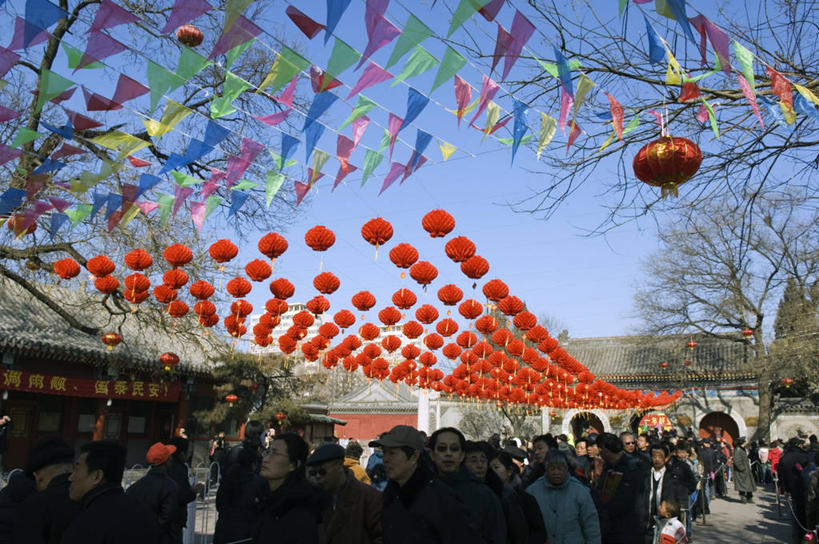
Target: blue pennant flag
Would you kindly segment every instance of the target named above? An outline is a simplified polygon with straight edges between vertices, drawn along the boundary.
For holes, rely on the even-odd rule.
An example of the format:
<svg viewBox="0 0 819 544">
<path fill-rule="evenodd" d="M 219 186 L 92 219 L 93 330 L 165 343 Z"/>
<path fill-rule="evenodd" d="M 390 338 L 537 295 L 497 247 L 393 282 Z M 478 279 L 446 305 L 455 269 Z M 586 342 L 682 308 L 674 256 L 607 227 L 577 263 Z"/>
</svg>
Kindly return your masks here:
<svg viewBox="0 0 819 544">
<path fill-rule="evenodd" d="M 179 155 L 175 153 L 171 152 L 168 158 L 165 162 L 162 168 L 159 172 L 159 174 L 165 174 L 171 171 L 176 170 L 184 166 L 189 163 L 186 158 Z"/>
<path fill-rule="evenodd" d="M 24 28 L 24 34 L 23 47 L 26 49 L 31 42 L 42 30 L 46 30 L 52 25 L 61 19 L 68 17 L 68 13 L 64 10 L 46 0 L 27 0 L 25 8 L 25 18 L 26 24 Z"/>
<path fill-rule="evenodd" d="M 233 215 L 242 208 L 245 203 L 250 195 L 247 193 L 240 191 L 231 191 L 231 202 L 228 214 L 228 218 Z"/>
<path fill-rule="evenodd" d="M 10 213 L 21 205 L 23 200 L 26 195 L 26 191 L 18 188 L 9 188 L 0 195 L 0 217 L 4 217 L 10 214 Z"/>
<path fill-rule="evenodd" d="M 418 130 L 416 134 L 416 139 L 415 146 L 410 166 L 410 172 L 413 172 L 416 168 L 425 150 L 431 141 L 432 135 L 423 131 Z"/>
<path fill-rule="evenodd" d="M 281 164 L 278 165 L 279 170 L 283 169 L 287 162 L 294 154 L 301 141 L 285 133 L 282 133 L 281 150 Z"/>
<path fill-rule="evenodd" d="M 819 119 L 819 112 L 815 106 L 806 99 L 799 93 L 795 93 L 794 104 L 794 108 L 795 112 L 801 114 L 806 115 L 814 119 Z"/>
<path fill-rule="evenodd" d="M 60 213 L 52 213 L 51 218 L 50 237 L 53 242 L 55 235 L 60 228 L 65 225 L 69 218 L 66 214 Z"/>
<path fill-rule="evenodd" d="M 59 161 L 55 161 L 49 158 L 46 158 L 41 165 L 36 168 L 32 173 L 32 175 L 54 172 L 58 171 L 66 166 L 66 163 Z"/>
<path fill-rule="evenodd" d="M 230 132 L 227 128 L 223 127 L 214 121 L 213 120 L 209 120 L 204 136 L 204 143 L 209 146 L 215 147 L 226 138 Z"/>
<path fill-rule="evenodd" d="M 515 100 L 514 103 L 514 123 L 513 132 L 512 155 L 512 162 L 513 162 L 518 148 L 523 137 L 529 128 L 526 124 L 525 115 L 529 107 L 525 103 Z"/>
<path fill-rule="evenodd" d="M 306 131 L 319 117 L 327 111 L 338 98 L 335 94 L 326 91 L 315 95 L 314 99 L 306 115 L 306 117 L 302 131 Z"/>
<path fill-rule="evenodd" d="M 138 185 L 137 192 L 134 198 L 138 198 L 146 192 L 158 184 L 161 180 L 161 178 L 147 173 L 143 173 L 139 179 Z"/>
<path fill-rule="evenodd" d="M 325 126 L 318 123 L 314 123 L 309 126 L 305 132 L 306 155 L 305 164 L 309 161 L 316 144 L 325 130 Z"/>
<path fill-rule="evenodd" d="M 571 70 L 567 60 L 556 46 L 553 46 L 553 48 L 555 55 L 559 78 L 564 91 L 574 99 L 573 84 L 571 74 Z"/>
<path fill-rule="evenodd" d="M 660 45 L 659 39 L 651 24 L 647 17 L 644 16 L 647 32 L 649 60 L 652 64 L 662 63 L 664 60 L 666 51 L 664 47 Z"/>
<path fill-rule="evenodd" d="M 327 6 L 327 15 L 324 42 L 327 43 L 334 30 L 343 14 L 349 6 L 352 0 L 327 0 L 326 4 Z"/>
<path fill-rule="evenodd" d="M 107 203 L 108 199 L 108 195 L 101 193 L 93 192 L 93 200 L 92 209 L 88 217 L 89 220 L 93 218 L 100 209 Z"/>
<path fill-rule="evenodd" d="M 122 195 L 114 193 L 109 193 L 107 197 L 107 205 L 105 215 L 106 222 L 111 216 L 116 211 L 121 207 L 122 203 Z"/>
<path fill-rule="evenodd" d="M 408 90 L 407 107 L 407 111 L 403 119 L 399 132 L 405 127 L 409 126 L 420 114 L 428 104 L 429 98 L 413 88 L 409 86 Z"/>
<path fill-rule="evenodd" d="M 193 137 L 190 141 L 184 157 L 189 163 L 200 159 L 215 149 L 210 145 Z"/>
<path fill-rule="evenodd" d="M 665 0 L 674 18 L 682 28 L 686 38 L 696 45 L 697 41 L 695 38 L 690 25 L 685 6 L 685 0 Z"/>
<path fill-rule="evenodd" d="M 64 139 L 71 140 L 73 139 L 73 127 L 70 121 L 67 121 L 65 125 L 61 128 L 56 127 L 48 124 L 40 120 L 40 125 L 50 131 L 63 137 Z"/>
</svg>

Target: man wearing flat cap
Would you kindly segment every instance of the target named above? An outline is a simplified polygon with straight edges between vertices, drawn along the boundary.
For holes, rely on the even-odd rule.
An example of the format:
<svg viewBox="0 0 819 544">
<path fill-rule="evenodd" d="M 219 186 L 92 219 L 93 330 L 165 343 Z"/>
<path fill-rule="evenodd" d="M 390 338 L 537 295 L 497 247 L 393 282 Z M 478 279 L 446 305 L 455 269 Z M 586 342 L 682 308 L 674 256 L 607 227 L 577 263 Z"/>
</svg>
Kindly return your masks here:
<svg viewBox="0 0 819 544">
<path fill-rule="evenodd" d="M 423 435 L 411 426 L 399 425 L 368 444 L 372 447 L 380 447 L 383 451 L 383 461 L 389 481 L 383 495 L 382 525 L 385 544 L 412 544 L 420 542 L 432 542 L 444 544 L 469 544 L 482 542 L 478 529 L 472 525 L 466 507 L 460 502 L 451 488 L 440 480 L 424 463 L 418 463 L 424 447 Z"/>
<path fill-rule="evenodd" d="M 323 444 L 317 448 L 307 460 L 307 479 L 315 486 L 326 492 L 329 496 L 328 506 L 322 514 L 322 521 L 319 527 L 319 540 L 321 544 L 341 544 L 345 543 L 382 544 L 381 516 L 382 502 L 381 493 L 376 489 L 357 480 L 351 470 L 344 466 L 345 449 L 338 444 Z"/>
<path fill-rule="evenodd" d="M 38 492 L 26 499 L 19 508 L 14 530 L 14 542 L 23 542 L 35 544 L 58 543 L 65 529 L 70 525 L 79 510 L 79 504 L 69 499 L 69 476 L 73 467 L 74 449 L 58 437 L 45 437 L 36 442 L 30 452 L 26 472 L 33 475 Z"/>
<path fill-rule="evenodd" d="M 157 442 L 150 447 L 146 455 L 146 461 L 151 467 L 144 477 L 133 484 L 127 489 L 126 494 L 136 499 L 146 507 L 153 515 L 161 530 L 160 544 L 172 544 L 176 541 L 171 522 L 173 514 L 177 506 L 178 488 L 177 483 L 168 475 L 168 469 L 173 462 L 172 455 L 176 450 L 175 446 Z"/>
</svg>

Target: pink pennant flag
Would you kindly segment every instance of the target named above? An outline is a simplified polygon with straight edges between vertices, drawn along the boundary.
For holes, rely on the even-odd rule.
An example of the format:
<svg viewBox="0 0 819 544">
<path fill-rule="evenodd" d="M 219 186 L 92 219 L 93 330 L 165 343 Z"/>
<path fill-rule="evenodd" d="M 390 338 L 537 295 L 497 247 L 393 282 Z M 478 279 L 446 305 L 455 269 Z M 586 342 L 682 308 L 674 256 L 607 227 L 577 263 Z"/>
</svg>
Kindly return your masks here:
<svg viewBox="0 0 819 544">
<path fill-rule="evenodd" d="M 100 61 L 126 50 L 127 46 L 104 33 L 99 31 L 96 31 L 92 33 L 87 42 L 86 49 L 78 65 L 74 70 L 74 74 L 78 70 L 91 64 L 96 61 Z"/>
<path fill-rule="evenodd" d="M 689 19 L 690 24 L 695 28 L 700 35 L 699 49 L 701 56 L 701 65 L 707 65 L 706 44 L 707 44 L 705 23 L 706 19 L 704 15 L 698 14 L 697 16 Z"/>
<path fill-rule="evenodd" d="M 390 139 L 389 151 L 390 159 L 393 152 L 394 144 L 397 138 L 398 133 L 403 123 L 403 119 L 392 113 L 389 113 L 388 130 L 389 135 Z"/>
<path fill-rule="evenodd" d="M 384 180 L 381 188 L 379 192 L 379 196 L 400 177 L 404 173 L 406 168 L 405 165 L 401 164 L 397 162 L 392 162 L 390 170 Z"/>
<path fill-rule="evenodd" d="M 243 16 L 239 16 L 231 27 L 227 31 L 221 34 L 208 57 L 211 60 L 237 46 L 247 42 L 253 39 L 262 33 L 262 29 L 252 22 Z"/>
<path fill-rule="evenodd" d="M 295 91 L 299 76 L 296 74 L 285 89 L 278 98 L 273 97 L 276 101 L 285 106 L 289 108 L 292 107 L 294 96 Z"/>
<path fill-rule="evenodd" d="M 561 86 L 560 92 L 561 94 L 561 107 L 558 121 L 558 125 L 562 133 L 566 134 L 566 125 L 569 111 L 570 111 L 573 105 L 574 101 L 571 95 L 566 92 L 565 88 Z"/>
<path fill-rule="evenodd" d="M 378 15 L 372 32 L 369 36 L 369 40 L 367 45 L 355 70 L 360 68 L 369 58 L 375 52 L 395 39 L 401 32 L 397 27 L 390 22 L 382 15 Z"/>
<path fill-rule="evenodd" d="M 88 150 L 65 143 L 64 142 L 60 149 L 55 152 L 51 155 L 51 160 L 57 160 L 61 158 L 77 154 L 86 154 Z"/>
<path fill-rule="evenodd" d="M 211 177 L 203 186 L 200 193 L 200 198 L 204 201 L 218 189 L 218 183 L 226 177 L 226 172 L 219 170 L 215 168 L 211 168 Z"/>
<path fill-rule="evenodd" d="M 71 123 L 75 130 L 85 130 L 97 128 L 102 126 L 102 124 L 91 118 L 73 111 L 67 108 L 63 108 Z"/>
<path fill-rule="evenodd" d="M 582 132 L 578 124 L 573 121 L 572 120 L 570 132 L 567 144 L 566 155 L 568 157 L 570 147 L 573 145 L 577 138 Z"/>
<path fill-rule="evenodd" d="M 368 38 L 371 38 L 378 22 L 384 15 L 389 4 L 389 0 L 366 0 L 365 21 L 365 26 Z"/>
<path fill-rule="evenodd" d="M 471 125 L 476 120 L 485 109 L 490 101 L 493 99 L 499 88 L 499 85 L 488 76 L 483 73 L 483 79 L 478 108 L 470 123 Z"/>
<path fill-rule="evenodd" d="M 370 121 L 368 116 L 364 115 L 355 119 L 352 123 L 353 143 L 354 147 L 358 145 L 366 130 Z"/>
<path fill-rule="evenodd" d="M 0 122 L 6 122 L 18 118 L 22 113 L 9 109 L 4 106 L 0 105 Z"/>
<path fill-rule="evenodd" d="M 356 170 L 357 170 L 357 167 L 353 165 L 348 163 L 346 169 L 339 166 L 339 169 L 336 175 L 335 181 L 331 191 L 335 189 L 341 182 L 345 177 Z"/>
<path fill-rule="evenodd" d="M 404 172 L 400 184 L 402 184 L 411 174 L 415 172 L 423 166 L 428 160 L 426 156 L 421 155 L 417 162 L 414 169 L 412 169 L 412 164 L 416 156 L 417 151 L 414 151 L 412 155 L 407 163 L 404 167 Z"/>
<path fill-rule="evenodd" d="M 505 0 L 491 0 L 481 8 L 477 11 L 489 22 L 492 22 L 503 5 Z"/>
<path fill-rule="evenodd" d="M 179 209 L 183 206 L 185 202 L 192 194 L 194 190 L 193 187 L 185 187 L 177 186 L 175 189 L 174 203 L 172 213 L 172 217 L 175 218 Z"/>
<path fill-rule="evenodd" d="M 706 29 L 709 40 L 720 61 L 721 66 L 723 71 L 726 75 L 730 75 L 731 70 L 729 52 L 730 37 L 725 32 L 712 22 L 706 19 Z"/>
<path fill-rule="evenodd" d="M 293 22 L 309 39 L 313 39 L 317 34 L 326 28 L 325 25 L 319 23 L 314 20 L 293 6 L 289 4 L 285 12 L 287 15 Z"/>
<path fill-rule="evenodd" d="M 28 209 L 23 212 L 23 222 L 20 228 L 19 232 L 24 232 L 30 227 L 34 224 L 41 214 L 32 209 Z"/>
<path fill-rule="evenodd" d="M 10 161 L 20 157 L 23 153 L 21 149 L 12 148 L 4 144 L 0 143 L 0 165 L 5 164 Z"/>
<path fill-rule="evenodd" d="M 472 93 L 472 87 L 464 80 L 460 76 L 456 75 L 454 77 L 454 85 L 457 108 L 457 113 L 458 127 L 471 99 Z"/>
<path fill-rule="evenodd" d="M 341 86 L 342 84 L 338 79 L 334 78 L 331 79 L 326 73 L 315 65 L 311 65 L 310 70 L 311 86 L 315 94 Z"/>
<path fill-rule="evenodd" d="M 128 101 L 148 93 L 151 90 L 146 86 L 124 74 L 120 74 L 115 92 L 112 100 L 121 104 Z"/>
<path fill-rule="evenodd" d="M 151 212 L 158 208 L 158 203 L 144 201 L 140 201 L 135 203 L 135 204 L 143 213 L 147 215 Z"/>
<path fill-rule="evenodd" d="M 709 118 L 709 114 L 705 104 L 701 104 L 696 115 L 696 119 L 702 124 L 708 121 Z"/>
<path fill-rule="evenodd" d="M 54 208 L 54 206 L 52 203 L 39 200 L 32 202 L 33 207 L 33 211 L 39 216 L 48 211 Z"/>
<path fill-rule="evenodd" d="M 136 22 L 140 19 L 124 8 L 108 0 L 101 0 L 100 5 L 91 26 L 86 33 L 96 32 L 101 30 L 115 27 L 122 24 L 128 24 Z"/>
<path fill-rule="evenodd" d="M 49 201 L 53 206 L 55 208 L 60 212 L 62 212 L 70 206 L 72 202 L 54 197 L 49 197 Z"/>
<path fill-rule="evenodd" d="M 58 105 L 63 102 L 70 99 L 73 95 L 77 88 L 78 87 L 72 87 L 49 101 Z M 40 92 L 35 90 L 32 93 L 36 95 Z"/>
<path fill-rule="evenodd" d="M 229 155 L 226 169 L 227 173 L 225 182 L 225 186 L 229 189 L 240 179 L 245 170 L 249 165 L 245 163 L 237 155 Z"/>
<path fill-rule="evenodd" d="M 36 174 L 28 177 L 26 181 L 26 196 L 28 200 L 32 200 L 37 193 L 43 188 L 48 180 L 48 174 Z"/>
<path fill-rule="evenodd" d="M 122 192 L 121 190 L 122 198 L 122 213 L 125 214 L 131 207 L 139 196 L 138 191 L 138 186 L 134 184 L 126 184 L 128 183 L 122 185 Z"/>
<path fill-rule="evenodd" d="M 296 206 L 300 205 L 310 188 L 310 186 L 301 182 L 295 181 L 294 184 L 294 188 L 297 198 Z"/>
<path fill-rule="evenodd" d="M 320 172 L 316 174 L 313 169 L 308 167 L 308 180 L 311 188 L 318 180 L 320 180 L 325 174 L 321 172 Z"/>
<path fill-rule="evenodd" d="M 364 90 L 372 86 L 387 80 L 393 77 L 393 75 L 374 63 L 370 63 L 365 69 L 357 83 L 351 90 L 347 97 L 347 100 Z"/>
<path fill-rule="evenodd" d="M 292 108 L 287 108 L 287 109 L 260 117 L 258 116 L 254 116 L 252 117 L 270 126 L 275 126 L 285 121 L 288 116 L 292 110 Z"/>
<path fill-rule="evenodd" d="M 203 224 L 207 207 L 206 202 L 191 202 L 190 207 L 190 212 L 191 218 L 193 222 L 197 229 L 201 231 Z"/>
<path fill-rule="evenodd" d="M 24 41 L 26 22 L 23 18 L 19 16 L 15 18 L 15 25 L 12 39 L 8 47 L 9 50 L 18 50 L 24 48 Z M 46 30 L 42 30 L 31 40 L 29 42 L 27 47 L 33 47 L 50 39 L 51 35 Z"/>
<path fill-rule="evenodd" d="M 211 5 L 204 0 L 177 0 L 174 5 L 168 20 L 160 32 L 164 34 L 175 31 L 180 26 L 185 24 L 212 9 Z"/>
<path fill-rule="evenodd" d="M 86 103 L 86 107 L 87 111 L 109 111 L 122 109 L 122 105 L 98 94 L 90 92 L 83 85 L 83 91 Z"/>
<path fill-rule="evenodd" d="M 504 29 L 500 23 L 497 23 L 497 33 L 496 42 L 491 65 L 490 74 L 493 72 L 500 60 L 506 53 L 513 40 L 512 35 Z"/>
<path fill-rule="evenodd" d="M 16 65 L 17 61 L 20 59 L 20 55 L 9 49 L 0 46 L 0 78 L 4 77 L 9 70 Z"/>
<path fill-rule="evenodd" d="M 122 210 L 117 210 L 110 215 L 109 219 L 108 217 L 107 228 L 109 234 L 120 221 L 123 215 Z"/>
<path fill-rule="evenodd" d="M 619 140 L 622 140 L 623 132 L 624 110 L 617 100 L 606 91 L 606 95 L 610 103 L 610 110 L 612 119 L 612 123 Z"/>
<path fill-rule="evenodd" d="M 534 32 L 535 27 L 521 12 L 516 10 L 512 25 L 510 29 L 510 34 L 512 37 L 512 41 L 507 50 L 504 57 L 504 68 L 502 76 L 502 80 L 506 79 L 509 73 L 521 54 L 523 48 Z"/>
<path fill-rule="evenodd" d="M 647 112 L 653 115 L 656 119 L 661 131 L 662 136 L 667 136 L 664 120 L 662 114 L 652 109 L 651 110 L 647 110 Z"/>
<path fill-rule="evenodd" d="M 765 130 L 764 123 L 759 111 L 754 91 L 751 88 L 749 84 L 743 75 L 738 73 L 737 76 L 740 87 L 744 95 L 749 103 L 761 126 L 762 130 Z"/>
<path fill-rule="evenodd" d="M 340 164 L 340 170 L 346 171 L 350 168 L 349 161 L 350 156 L 356 145 L 354 141 L 341 134 L 339 134 L 337 138 L 337 159 Z"/>
<path fill-rule="evenodd" d="M 247 137 L 244 137 L 241 144 L 241 159 L 249 164 L 251 164 L 261 152 L 265 149 L 263 145 Z"/>
<path fill-rule="evenodd" d="M 682 85 L 682 90 L 678 102 L 682 103 L 688 100 L 700 97 L 701 93 L 696 83 L 694 82 L 684 82 Z"/>
<path fill-rule="evenodd" d="M 151 163 L 142 159 L 132 156 L 128 156 L 128 159 L 131 165 L 136 168 L 147 167 L 151 165 Z"/>
</svg>

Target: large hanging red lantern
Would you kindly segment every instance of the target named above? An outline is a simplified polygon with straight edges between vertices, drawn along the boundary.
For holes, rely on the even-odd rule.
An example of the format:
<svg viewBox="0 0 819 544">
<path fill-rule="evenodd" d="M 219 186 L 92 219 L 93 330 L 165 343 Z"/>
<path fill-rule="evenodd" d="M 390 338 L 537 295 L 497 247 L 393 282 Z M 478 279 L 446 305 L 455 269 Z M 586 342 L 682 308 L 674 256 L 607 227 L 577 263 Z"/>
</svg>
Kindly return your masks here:
<svg viewBox="0 0 819 544">
<path fill-rule="evenodd" d="M 416 321 L 409 321 L 402 326 L 402 332 L 406 337 L 410 339 L 414 339 L 418 337 L 423 333 L 424 329 L 422 325 Z"/>
<path fill-rule="evenodd" d="M 221 265 L 233 259 L 238 253 L 238 247 L 228 239 L 222 239 L 213 243 L 209 248 L 209 254 L 215 261 Z"/>
<path fill-rule="evenodd" d="M 487 260 L 477 255 L 475 255 L 461 263 L 461 270 L 466 276 L 472 279 L 479 279 L 489 271 L 489 264 Z"/>
<path fill-rule="evenodd" d="M 437 296 L 445 306 L 452 306 L 458 304 L 463 297 L 463 291 L 454 284 L 447 284 L 438 290 Z"/>
<path fill-rule="evenodd" d="M 273 316 L 277 317 L 284 314 L 288 311 L 289 307 L 288 303 L 284 299 L 274 298 L 268 300 L 265 304 L 266 310 Z"/>
<path fill-rule="evenodd" d="M 379 327 L 371 323 L 365 323 L 360 327 L 358 332 L 360 337 L 364 340 L 369 342 L 376 338 L 380 335 L 380 331 Z"/>
<path fill-rule="evenodd" d="M 236 277 L 227 282 L 226 289 L 234 298 L 241 298 L 248 294 L 252 289 L 252 283 L 241 277 Z"/>
<path fill-rule="evenodd" d="M 450 318 L 446 318 L 439 321 L 436 325 L 436 330 L 440 335 L 445 337 L 449 337 L 456 333 L 460 329 L 456 321 Z"/>
<path fill-rule="evenodd" d="M 94 284 L 95 288 L 99 291 L 104 294 L 110 294 L 114 292 L 118 289 L 119 285 L 119 281 L 115 277 L 110 275 L 106 275 L 95 279 Z"/>
<path fill-rule="evenodd" d="M 458 310 L 461 315 L 467 319 L 475 319 L 483 313 L 483 306 L 479 303 L 473 299 L 467 299 L 466 301 L 462 302 L 459 306 Z"/>
<path fill-rule="evenodd" d="M 189 289 L 190 295 L 199 300 L 204 300 L 210 298 L 214 293 L 214 287 L 208 282 L 204 280 L 199 280 L 190 285 Z"/>
<path fill-rule="evenodd" d="M 367 311 L 371 308 L 376 304 L 376 300 L 374 296 L 370 292 L 366 291 L 362 291 L 355 294 L 351 299 L 352 304 L 360 311 Z"/>
<path fill-rule="evenodd" d="M 419 261 L 410 268 L 410 275 L 415 281 L 421 285 L 428 285 L 437 277 L 438 273 L 437 268 L 427 261 Z"/>
<path fill-rule="evenodd" d="M 336 291 L 340 285 L 340 280 L 333 274 L 329 272 L 323 272 L 314 277 L 313 285 L 320 293 L 329 295 Z"/>
<path fill-rule="evenodd" d="M 253 309 L 252 304 L 245 300 L 241 299 L 233 302 L 230 307 L 231 314 L 240 317 L 246 317 L 252 313 Z"/>
<path fill-rule="evenodd" d="M 285 278 L 279 278 L 272 281 L 269 286 L 270 292 L 277 298 L 284 300 L 286 300 L 294 295 L 295 288 L 291 282 Z"/>
<path fill-rule="evenodd" d="M 380 311 L 378 315 L 379 318 L 382 323 L 387 326 L 391 326 L 397 324 L 401 319 L 401 314 L 399 310 L 392 306 L 388 306 Z"/>
<path fill-rule="evenodd" d="M 686 138 L 668 136 L 664 136 L 647 144 L 638 152 L 633 161 L 634 172 L 638 179 L 649 185 L 661 187 L 662 196 L 677 196 L 677 189 L 679 185 L 689 180 L 698 170 L 702 161 L 702 154 L 697 144 Z"/>
<path fill-rule="evenodd" d="M 183 44 L 189 47 L 197 47 L 203 42 L 203 33 L 195 26 L 190 24 L 186 24 L 179 27 L 176 32 L 177 39 Z"/>
<path fill-rule="evenodd" d="M 392 299 L 393 304 L 400 309 L 406 310 L 410 308 L 417 302 L 417 298 L 415 294 L 411 291 L 409 289 L 401 288 L 393 294 Z"/>
<path fill-rule="evenodd" d="M 320 252 L 325 251 L 331 247 L 335 242 L 335 237 L 334 232 L 321 225 L 318 225 L 308 230 L 305 235 L 305 242 L 312 250 Z"/>
<path fill-rule="evenodd" d="M 143 249 L 136 249 L 126 254 L 124 259 L 125 263 L 131 270 L 140 271 L 144 270 L 152 266 L 153 262 L 151 255 Z"/>
<path fill-rule="evenodd" d="M 103 343 L 107 346 L 109 351 L 113 350 L 113 348 L 122 342 L 122 337 L 118 333 L 110 332 L 103 335 L 101 339 Z"/>
<path fill-rule="evenodd" d="M 457 263 L 460 263 L 468 259 L 474 255 L 476 250 L 475 244 L 468 238 L 464 236 L 458 236 L 448 241 L 445 246 L 445 251 L 448 257 L 453 261 Z"/>
<path fill-rule="evenodd" d="M 389 353 L 392 353 L 401 347 L 402 343 L 401 339 L 397 336 L 393 335 L 388 335 L 383 338 L 381 342 L 382 347 Z"/>
<path fill-rule="evenodd" d="M 81 270 L 79 265 L 73 258 L 65 258 L 55 262 L 53 266 L 55 272 L 60 278 L 68 280 L 78 276 Z"/>
<path fill-rule="evenodd" d="M 509 288 L 501 279 L 494 279 L 489 281 L 484 285 L 482 290 L 487 299 L 494 302 L 497 302 L 509 295 Z"/>
<path fill-rule="evenodd" d="M 231 408 L 238 400 L 238 396 L 232 393 L 225 396 L 225 401 L 228 402 L 228 403 Z"/>
<path fill-rule="evenodd" d="M 361 235 L 366 241 L 377 248 L 390 240 L 393 235 L 393 227 L 389 222 L 380 217 L 377 217 L 366 222 L 361 229 Z"/>
<path fill-rule="evenodd" d="M 173 300 L 168 306 L 167 310 L 170 315 L 175 318 L 179 318 L 184 317 L 188 313 L 189 309 L 188 305 L 184 302 L 180 300 Z"/>
<path fill-rule="evenodd" d="M 537 319 L 535 315 L 530 312 L 526 311 L 522 311 L 513 317 L 513 322 L 514 326 L 521 330 L 527 331 L 533 327 L 537 324 Z"/>
<path fill-rule="evenodd" d="M 153 291 L 154 298 L 160 303 L 167 304 L 176 299 L 178 295 L 177 291 L 165 285 L 158 285 Z"/>
<path fill-rule="evenodd" d="M 257 246 L 260 252 L 272 260 L 277 258 L 283 254 L 288 248 L 288 242 L 284 237 L 276 233 L 268 233 L 260 239 Z"/>
<path fill-rule="evenodd" d="M 124 284 L 126 291 L 134 293 L 147 291 L 151 285 L 149 278 L 141 273 L 137 272 L 127 276 L 124 280 Z"/>
<path fill-rule="evenodd" d="M 329 310 L 330 306 L 330 302 L 324 297 L 319 295 L 311 299 L 306 303 L 306 307 L 309 311 L 315 315 L 320 315 Z"/>
<path fill-rule="evenodd" d="M 166 248 L 163 252 L 164 259 L 173 267 L 178 267 L 189 263 L 193 257 L 192 251 L 187 246 L 177 243 Z"/>
<path fill-rule="evenodd" d="M 416 319 L 422 323 L 426 324 L 430 324 L 439 318 L 439 313 L 437 309 L 430 305 L 423 305 L 416 310 Z"/>
<path fill-rule="evenodd" d="M 411 267 L 419 258 L 419 253 L 412 245 L 405 243 L 400 243 L 390 250 L 389 256 L 394 265 L 400 268 L 406 269 Z"/>
<path fill-rule="evenodd" d="M 441 209 L 437 209 L 431 211 L 424 216 L 422 220 L 422 227 L 429 233 L 431 238 L 444 237 L 454 229 L 455 225 L 455 220 L 449 213 Z"/>
<path fill-rule="evenodd" d="M 166 371 L 169 371 L 178 364 L 180 360 L 179 356 L 174 353 L 170 352 L 166 352 L 161 354 L 159 358 L 161 363 Z"/>
<path fill-rule="evenodd" d="M 341 329 L 345 329 L 351 327 L 355 322 L 355 316 L 348 310 L 341 310 L 333 316 L 333 320 Z"/>
<path fill-rule="evenodd" d="M 488 335 L 494 332 L 498 327 L 498 323 L 496 319 L 491 315 L 484 315 L 475 321 L 475 328 L 484 335 Z"/>
<path fill-rule="evenodd" d="M 750 339 L 753 335 L 753 330 L 749 328 L 746 328 L 741 331 L 741 333 L 746 339 Z"/>
<path fill-rule="evenodd" d="M 524 303 L 518 298 L 514 296 L 508 296 L 498 301 L 498 309 L 506 315 L 510 316 L 514 316 L 526 309 Z"/>
<path fill-rule="evenodd" d="M 254 259 L 247 263 L 245 267 L 245 271 L 250 279 L 257 282 L 266 280 L 272 273 L 271 266 L 265 261 L 258 259 Z"/>
<path fill-rule="evenodd" d="M 178 289 L 186 285 L 189 279 L 187 273 L 180 269 L 175 268 L 168 271 L 163 274 L 163 284 L 172 289 Z"/>
<path fill-rule="evenodd" d="M 202 300 L 194 304 L 193 310 L 196 314 L 200 316 L 207 315 L 212 315 L 216 313 L 216 309 L 215 305 L 211 302 L 206 300 Z"/>
<path fill-rule="evenodd" d="M 477 342 L 477 336 L 473 333 L 469 331 L 465 331 L 456 336 L 456 343 L 461 347 L 465 349 L 471 349 Z"/>
<path fill-rule="evenodd" d="M 93 257 L 87 261 L 86 266 L 87 270 L 93 275 L 97 277 L 105 276 L 111 274 L 115 269 L 115 264 L 108 256 L 99 255 L 94 257 Z"/>
</svg>

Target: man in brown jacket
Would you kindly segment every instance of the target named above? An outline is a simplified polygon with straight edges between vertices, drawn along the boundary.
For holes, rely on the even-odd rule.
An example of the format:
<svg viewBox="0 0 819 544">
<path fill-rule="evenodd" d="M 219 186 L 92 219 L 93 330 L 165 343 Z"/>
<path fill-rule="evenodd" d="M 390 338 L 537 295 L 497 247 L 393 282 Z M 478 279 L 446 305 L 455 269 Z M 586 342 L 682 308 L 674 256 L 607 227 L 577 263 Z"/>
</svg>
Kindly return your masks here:
<svg viewBox="0 0 819 544">
<path fill-rule="evenodd" d="M 331 499 L 328 509 L 323 513 L 319 531 L 320 543 L 325 544 L 362 543 L 382 544 L 381 514 L 382 506 L 381 493 L 376 489 L 357 480 L 351 471 L 344 466 L 345 448 L 335 444 L 325 444 L 317 448 L 307 461 L 307 475 L 312 484 L 328 493 Z"/>
</svg>

